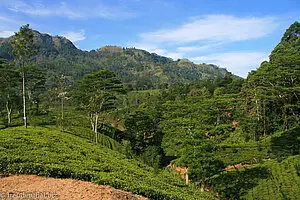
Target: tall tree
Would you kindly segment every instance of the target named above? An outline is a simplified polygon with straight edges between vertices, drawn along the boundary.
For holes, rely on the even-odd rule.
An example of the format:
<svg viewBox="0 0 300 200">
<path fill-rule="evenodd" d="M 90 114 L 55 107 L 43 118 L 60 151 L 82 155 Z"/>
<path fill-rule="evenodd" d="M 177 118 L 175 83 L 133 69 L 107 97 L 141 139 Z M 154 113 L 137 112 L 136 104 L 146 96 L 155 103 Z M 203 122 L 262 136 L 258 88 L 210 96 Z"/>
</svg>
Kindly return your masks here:
<svg viewBox="0 0 300 200">
<path fill-rule="evenodd" d="M 24 125 L 27 129 L 27 124 L 26 105 L 26 93 L 25 88 L 26 90 L 25 73 L 25 66 L 29 65 L 30 62 L 33 54 L 33 50 L 34 46 L 33 39 L 34 35 L 33 30 L 29 28 L 29 24 L 26 24 L 20 28 L 19 32 L 15 33 L 14 38 L 12 42 L 13 52 L 15 64 L 20 68 L 22 80 L 22 88 L 23 108 L 23 115 Z"/>
<path fill-rule="evenodd" d="M 258 136 L 263 134 L 265 135 L 280 130 L 286 130 L 295 125 L 294 123 L 299 117 L 300 79 L 300 58 L 299 54 L 300 40 L 300 22 L 295 22 L 286 32 L 280 42 L 271 53 L 269 62 L 263 62 L 257 71 L 251 72 L 247 78 L 246 82 L 243 87 L 243 91 L 246 97 L 245 106 L 246 113 L 252 120 L 255 124 L 248 124 L 250 122 L 242 123 L 251 128 L 253 127 L 257 127 L 254 131 Z"/>
<path fill-rule="evenodd" d="M 124 92 L 123 86 L 120 80 L 116 77 L 114 73 L 108 70 L 101 70 L 101 71 L 86 75 L 84 77 L 79 83 L 77 92 L 76 97 L 78 101 L 79 99 L 80 104 L 84 109 L 88 111 L 93 131 L 95 132 L 96 142 L 97 144 L 98 140 L 98 122 L 99 120 L 103 122 L 104 119 L 99 119 L 99 115 L 104 111 L 110 110 L 115 107 L 115 101 L 117 97 L 117 93 L 121 93 Z"/>
</svg>

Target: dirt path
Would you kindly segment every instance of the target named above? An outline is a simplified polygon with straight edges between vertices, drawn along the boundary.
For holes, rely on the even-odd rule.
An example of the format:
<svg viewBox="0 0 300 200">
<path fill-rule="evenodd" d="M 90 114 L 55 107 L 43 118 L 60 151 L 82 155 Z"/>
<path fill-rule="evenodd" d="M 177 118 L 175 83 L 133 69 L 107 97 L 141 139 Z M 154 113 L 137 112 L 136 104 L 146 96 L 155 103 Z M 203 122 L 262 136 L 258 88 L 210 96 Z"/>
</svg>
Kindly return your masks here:
<svg viewBox="0 0 300 200">
<path fill-rule="evenodd" d="M 120 190 L 117 190 L 109 186 L 100 186 L 94 183 L 75 180 L 69 179 L 60 179 L 48 178 L 32 175 L 16 175 L 7 177 L 0 178 L 0 199 L 37 199 L 68 200 L 75 200 L 79 199 L 92 200 L 124 200 L 148 200 L 145 198 L 140 196 L 134 195 L 131 193 Z"/>
</svg>

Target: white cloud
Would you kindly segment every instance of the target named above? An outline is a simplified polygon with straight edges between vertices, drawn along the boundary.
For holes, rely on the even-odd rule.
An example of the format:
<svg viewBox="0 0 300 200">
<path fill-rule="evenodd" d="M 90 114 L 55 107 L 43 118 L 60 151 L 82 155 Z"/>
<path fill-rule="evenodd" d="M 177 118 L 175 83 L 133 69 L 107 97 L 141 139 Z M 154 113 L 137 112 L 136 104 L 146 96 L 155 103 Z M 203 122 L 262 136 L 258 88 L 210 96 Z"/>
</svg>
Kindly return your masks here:
<svg viewBox="0 0 300 200">
<path fill-rule="evenodd" d="M 265 60 L 268 60 L 268 53 L 262 52 L 227 52 L 229 53 L 209 54 L 211 55 L 200 56 L 192 58 L 190 58 L 191 60 L 200 63 L 212 63 L 224 68 L 226 68 L 231 72 L 240 76 L 245 77 L 247 76 L 248 72 L 255 69 L 260 66 L 261 62 Z"/>
<path fill-rule="evenodd" d="M 30 15 L 43 16 L 66 16 L 70 18 L 80 18 L 82 17 L 81 14 L 71 10 L 67 7 L 66 3 L 62 2 L 54 7 L 50 6 L 46 6 L 43 4 L 35 4 L 31 5 L 26 3 L 22 1 L 13 1 L 11 4 L 7 5 L 7 6 L 10 11 L 28 14 Z"/>
<path fill-rule="evenodd" d="M 193 52 L 201 52 L 209 50 L 215 47 L 219 46 L 223 44 L 223 42 L 218 42 L 220 43 L 213 43 L 204 45 L 194 46 L 183 46 L 177 47 L 177 51 L 186 53 Z"/>
<path fill-rule="evenodd" d="M 94 5 L 82 4 L 82 2 L 77 2 L 80 4 L 73 3 L 75 4 L 69 5 L 63 1 L 58 4 L 52 3 L 50 5 L 46 5 L 42 3 L 38 3 L 34 2 L 32 4 L 17 0 L 13 0 L 9 3 L 7 2 L 1 4 L 6 7 L 10 10 L 10 11 L 32 15 L 39 16 L 58 16 L 67 17 L 71 19 L 80 19 L 95 18 L 100 17 L 98 18 L 115 19 L 123 19 L 135 17 L 135 13 L 125 10 L 121 7 L 116 6 L 106 5 L 100 2 L 94 3 Z"/>
<path fill-rule="evenodd" d="M 82 28 L 79 32 L 75 32 L 71 31 L 63 33 L 62 35 L 71 41 L 74 42 L 80 41 L 86 39 L 85 34 L 85 32 Z"/>
<path fill-rule="evenodd" d="M 0 38 L 6 38 L 11 36 L 15 34 L 14 33 L 13 31 L 0 31 Z"/>
<path fill-rule="evenodd" d="M 177 50 L 180 51 L 185 52 L 189 52 L 198 51 L 203 49 L 202 46 L 184 46 L 182 47 L 177 47 Z"/>
<path fill-rule="evenodd" d="M 143 47 L 153 47 L 151 48 L 145 48 L 146 50 L 159 52 L 163 55 L 174 59 L 181 58 L 190 58 L 190 60 L 198 62 L 211 63 L 224 67 L 235 74 L 245 77 L 247 76 L 247 72 L 258 67 L 262 61 L 268 59 L 268 54 L 264 52 L 254 52 L 248 51 L 240 52 L 238 51 L 234 52 L 230 48 L 230 44 L 262 38 L 274 32 L 280 25 L 280 21 L 274 17 L 239 17 L 228 15 L 209 15 L 205 16 L 191 18 L 185 23 L 176 27 L 138 34 L 139 39 L 137 44 L 151 44 Z M 196 56 L 198 55 L 206 55 L 204 56 Z"/>
<path fill-rule="evenodd" d="M 90 14 L 87 7 L 87 12 L 86 12 L 88 16 L 91 15 L 94 17 L 99 17 L 103 18 L 116 20 L 117 19 L 126 19 L 135 17 L 137 15 L 133 12 L 128 10 L 128 9 L 116 6 L 109 6 L 102 4 L 98 4 L 95 8 L 94 10 L 93 8 Z"/>
<path fill-rule="evenodd" d="M 150 41 L 157 43 L 187 43 L 199 41 L 218 42 L 225 42 L 240 41 L 260 38 L 274 31 L 278 25 L 276 23 L 274 18 L 270 17 L 257 18 L 255 17 L 236 17 L 228 15 L 209 15 L 197 19 L 195 18 L 191 21 L 178 27 L 171 29 L 165 29 L 152 32 L 143 33 L 139 35 L 143 40 Z"/>
</svg>

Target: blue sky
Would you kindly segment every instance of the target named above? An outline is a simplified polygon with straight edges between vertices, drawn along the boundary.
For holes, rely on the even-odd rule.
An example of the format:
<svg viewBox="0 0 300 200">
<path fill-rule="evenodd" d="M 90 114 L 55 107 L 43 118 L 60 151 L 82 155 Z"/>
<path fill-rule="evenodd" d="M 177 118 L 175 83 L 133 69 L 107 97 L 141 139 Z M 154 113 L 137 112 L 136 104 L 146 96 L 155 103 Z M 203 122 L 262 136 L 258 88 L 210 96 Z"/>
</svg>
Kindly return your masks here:
<svg viewBox="0 0 300 200">
<path fill-rule="evenodd" d="M 0 37 L 8 37 L 18 30 L 21 25 L 29 23 L 32 28 L 44 33 L 64 36 L 69 39 L 79 48 L 85 50 L 97 49 L 105 45 L 118 45 L 124 47 L 134 47 L 143 49 L 175 59 L 182 58 L 187 58 L 196 63 L 211 63 L 226 68 L 235 74 L 246 77 L 248 72 L 258 67 L 263 60 L 267 60 L 270 53 L 279 41 L 287 28 L 295 21 L 300 21 L 300 4 L 299 0 L 220 0 L 115 0 L 33 0 L 0 0 Z"/>
</svg>

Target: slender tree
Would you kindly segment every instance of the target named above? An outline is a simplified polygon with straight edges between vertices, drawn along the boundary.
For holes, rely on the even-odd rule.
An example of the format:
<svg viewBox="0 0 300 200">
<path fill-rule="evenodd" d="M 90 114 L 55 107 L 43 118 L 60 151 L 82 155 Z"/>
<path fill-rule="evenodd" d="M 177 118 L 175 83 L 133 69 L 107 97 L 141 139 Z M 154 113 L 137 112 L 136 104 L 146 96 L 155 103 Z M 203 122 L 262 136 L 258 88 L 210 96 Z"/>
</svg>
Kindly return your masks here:
<svg viewBox="0 0 300 200">
<path fill-rule="evenodd" d="M 20 28 L 19 32 L 15 33 L 13 42 L 12 43 L 14 59 L 15 64 L 20 68 L 21 75 L 22 79 L 22 89 L 23 109 L 23 116 L 24 124 L 25 128 L 27 128 L 27 124 L 26 105 L 26 93 L 25 88 L 26 90 L 25 71 L 25 67 L 29 64 L 33 54 L 33 46 L 34 48 L 33 39 L 34 35 L 33 30 L 29 28 L 29 24 L 26 24 Z"/>
<path fill-rule="evenodd" d="M 62 75 L 61 75 L 57 89 L 57 96 L 60 100 L 61 106 L 61 131 L 64 132 L 65 118 L 64 120 L 65 115 L 64 113 L 65 101 L 69 100 L 70 98 L 70 93 L 71 81 L 71 77 L 66 76 Z"/>
<path fill-rule="evenodd" d="M 79 101 L 82 107 L 89 112 L 90 119 L 93 130 L 95 132 L 96 144 L 98 141 L 98 127 L 99 115 L 104 111 L 109 110 L 115 107 L 115 102 L 117 93 L 124 92 L 123 86 L 120 80 L 116 78 L 115 74 L 113 72 L 106 70 L 101 71 L 86 75 L 80 82 L 78 88 L 76 97 Z"/>
</svg>

